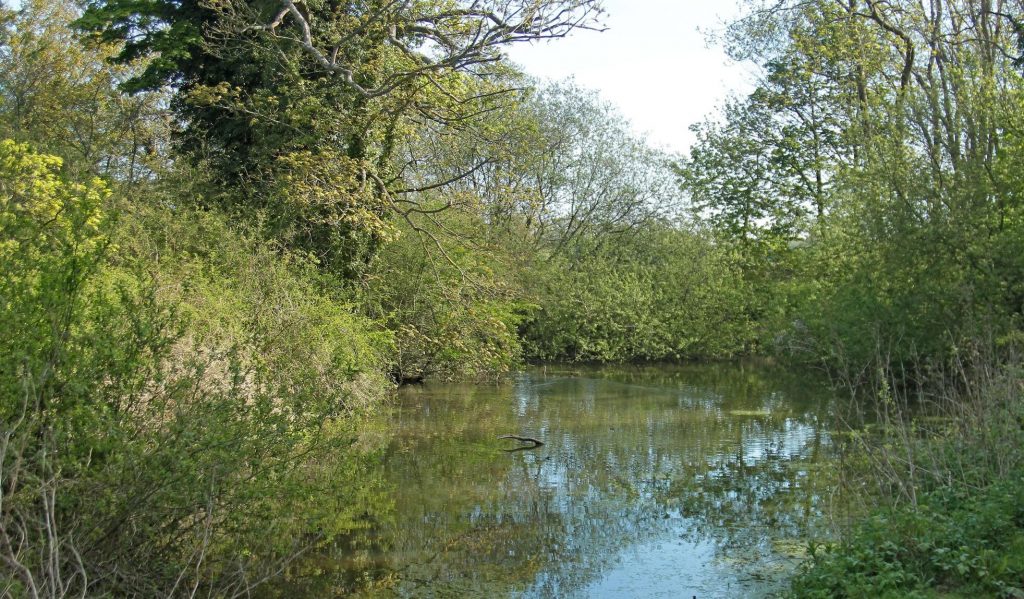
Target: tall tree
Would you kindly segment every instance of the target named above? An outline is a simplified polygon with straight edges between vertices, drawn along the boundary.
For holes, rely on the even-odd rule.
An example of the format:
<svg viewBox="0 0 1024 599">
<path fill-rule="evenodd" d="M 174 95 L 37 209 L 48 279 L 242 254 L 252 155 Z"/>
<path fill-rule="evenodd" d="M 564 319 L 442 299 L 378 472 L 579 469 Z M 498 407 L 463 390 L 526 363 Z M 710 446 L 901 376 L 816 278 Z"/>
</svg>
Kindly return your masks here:
<svg viewBox="0 0 1024 599">
<path fill-rule="evenodd" d="M 185 124 L 181 142 L 185 152 L 212 165 L 220 182 L 241 190 L 211 200 L 247 211 L 260 211 L 274 232 L 343 274 L 354 275 L 379 242 L 390 236 L 389 216 L 396 207 L 395 194 L 408 188 L 392 165 L 397 141 L 414 134 L 418 123 L 429 122 L 457 128 L 508 89 L 500 50 L 507 44 L 563 36 L 577 28 L 594 27 L 601 10 L 598 0 L 393 0 L 252 2 L 243 0 L 209 3 L 197 1 L 94 0 L 79 23 L 102 40 L 124 43 L 120 60 L 150 59 L 145 71 L 126 85 L 134 90 L 170 85 L 176 89 L 174 106 Z"/>
<path fill-rule="evenodd" d="M 117 48 L 106 44 L 82 45 L 70 25 L 81 13 L 71 0 L 23 0 L 17 10 L 0 7 L 0 130 L 5 137 L 32 144 L 64 159 L 64 170 L 106 175 L 122 182 L 133 182 L 148 173 L 154 156 L 166 139 L 166 124 L 162 114 L 163 97 L 157 93 L 143 93 L 129 99 L 116 88 L 135 73 L 134 65 L 111 65 L 107 60 L 117 52 Z"/>
<path fill-rule="evenodd" d="M 655 219 L 678 212 L 681 200 L 668 167 L 670 156 L 651 147 L 630 131 L 628 123 L 608 104 L 600 100 L 596 94 L 568 82 L 543 86 L 523 96 L 519 101 L 489 115 L 483 131 L 437 131 L 410 141 L 414 145 L 404 150 L 410 164 L 409 171 L 417 181 L 453 180 L 444 195 L 450 203 L 466 197 L 476 198 L 491 224 L 518 232 L 530 246 L 548 257 L 567 256 L 582 251 L 581 238 L 592 237 L 609 241 L 632 232 Z M 440 160 L 418 161 L 416 155 L 429 154 Z"/>
<path fill-rule="evenodd" d="M 728 238 L 739 242 L 745 249 L 792 239 L 796 233 L 796 221 L 800 218 L 799 207 L 792 197 L 775 193 L 771 185 L 773 173 L 772 153 L 777 146 L 770 113 L 762 105 L 755 102 L 736 100 L 726 105 L 722 122 L 710 121 L 691 127 L 698 137 L 688 156 L 677 167 L 683 187 L 688 193 L 698 214 L 711 223 Z"/>
<path fill-rule="evenodd" d="M 727 150 L 738 148 L 737 155 L 710 163 L 725 171 L 770 155 L 770 168 L 746 172 L 772 191 L 765 195 L 778 205 L 817 206 L 815 224 L 801 258 L 813 272 L 802 314 L 819 325 L 819 337 L 844 354 L 867 360 L 883 346 L 886 354 L 905 358 L 946 355 L 950 347 L 984 327 L 996 335 L 1010 332 L 1021 317 L 1021 271 L 1014 255 L 1020 255 L 1019 202 L 1013 172 L 1020 159 L 1013 137 L 1019 120 L 1021 78 L 1013 64 L 1016 40 L 1012 15 L 1020 13 L 1020 0 L 937 0 L 926 2 L 859 0 L 818 0 L 810 2 L 750 2 L 751 12 L 730 29 L 731 49 L 736 57 L 756 60 L 766 75 L 744 105 L 769 111 L 757 136 L 705 138 L 692 156 L 729 156 Z M 707 197 L 722 210 L 731 206 L 728 190 L 711 188 Z"/>
</svg>

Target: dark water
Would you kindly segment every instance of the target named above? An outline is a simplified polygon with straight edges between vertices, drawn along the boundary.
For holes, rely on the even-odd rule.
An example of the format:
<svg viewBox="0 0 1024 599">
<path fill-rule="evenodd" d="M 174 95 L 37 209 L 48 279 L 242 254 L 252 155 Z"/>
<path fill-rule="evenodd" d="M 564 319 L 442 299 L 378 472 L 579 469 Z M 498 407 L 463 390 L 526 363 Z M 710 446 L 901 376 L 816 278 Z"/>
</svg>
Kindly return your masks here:
<svg viewBox="0 0 1024 599">
<path fill-rule="evenodd" d="M 318 555 L 294 593 L 320 597 L 360 588 L 367 597 L 765 597 L 779 591 L 808 541 L 826 529 L 832 489 L 829 439 L 831 396 L 819 380 L 761 366 L 732 364 L 621 370 L 533 370 L 504 385 L 429 385 L 404 389 L 387 428 L 392 436 L 382 466 L 392 502 L 387 512 L 373 518 L 363 533 Z M 495 438 L 506 433 L 543 439 L 542 448 L 510 452 L 518 443 Z"/>
</svg>

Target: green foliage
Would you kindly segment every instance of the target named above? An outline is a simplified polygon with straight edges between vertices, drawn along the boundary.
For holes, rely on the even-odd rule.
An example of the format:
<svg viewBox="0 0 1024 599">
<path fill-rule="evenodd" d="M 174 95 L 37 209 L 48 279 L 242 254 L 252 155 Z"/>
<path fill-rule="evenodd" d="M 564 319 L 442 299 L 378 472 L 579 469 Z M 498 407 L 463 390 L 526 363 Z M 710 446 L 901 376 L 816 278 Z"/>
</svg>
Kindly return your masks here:
<svg viewBox="0 0 1024 599">
<path fill-rule="evenodd" d="M 390 336 L 359 315 L 344 295 L 331 288 L 331 279 L 306 260 L 282 253 L 256 233 L 237 229 L 222 215 L 189 209 L 170 209 L 160 204 L 141 204 L 125 208 L 116 239 L 118 254 L 116 260 L 126 268 L 145 268 L 159 290 L 159 298 L 173 306 L 186 323 L 190 341 L 216 351 L 242 351 L 265 382 L 279 388 L 280 395 L 296 402 L 296 409 L 308 413 L 312 422 L 323 415 L 346 408 L 347 380 L 366 376 L 380 383 L 390 349 Z M 373 397 L 355 397 L 356 405 Z"/>
<path fill-rule="evenodd" d="M 417 381 L 426 377 L 438 379 L 492 379 L 508 373 L 520 364 L 522 351 L 516 329 L 527 307 L 522 299 L 522 292 L 511 287 L 508 262 L 499 248 L 488 248 L 469 238 L 461 236 L 449 239 L 442 248 L 434 244 L 441 231 L 434 229 L 403 230 L 401 237 L 384 249 L 373 269 L 360 299 L 368 314 L 392 331 L 395 337 L 393 377 L 400 382 Z M 446 219 L 446 230 L 469 231 L 482 225 L 477 219 Z"/>
<path fill-rule="evenodd" d="M 96 349 L 84 344 L 66 343 L 76 319 L 70 314 L 88 276 L 96 270 L 106 247 L 107 218 L 100 207 L 110 190 L 96 178 L 84 184 L 71 183 L 57 176 L 63 161 L 56 157 L 37 154 L 24 145 L 6 139 L 0 143 L 0 210 L 0 257 L 5 275 L 2 284 L 4 334 L 2 350 L 8 365 L 4 368 L 3 395 L 8 401 L 2 414 L 12 423 L 22 409 L 42 413 L 51 409 L 76 408 L 64 401 L 52 407 L 49 386 L 58 369 L 81 367 L 83 372 L 102 377 L 102 364 L 87 365 L 103 361 Z M 24 390 L 34 401 L 18 406 Z M 102 326 L 114 326 L 108 321 Z"/>
<path fill-rule="evenodd" d="M 510 43 L 564 35 L 573 29 L 588 26 L 601 9 L 595 0 L 556 0 L 472 3 L 468 5 L 441 1 L 395 3 L 378 0 L 339 4 L 327 2 L 267 3 L 232 0 L 212 2 L 165 0 L 94 0 L 76 24 L 100 42 L 119 45 L 118 63 L 146 60 L 143 71 L 125 82 L 125 89 L 135 91 L 174 86 L 173 108 L 184 124 L 178 148 L 195 161 L 210 165 L 218 192 L 204 199 L 252 223 L 265 218 L 270 233 L 292 248 L 315 255 L 323 268 L 352 280 L 362 274 L 377 247 L 386 240 L 393 206 L 392 192 L 406 187 L 397 149 L 401 140 L 430 125 L 457 130 L 507 93 L 508 70 L 502 62 L 501 47 Z M 309 182 L 304 189 L 295 189 L 295 181 Z"/>
<path fill-rule="evenodd" d="M 951 3 L 936 14 L 909 3 L 812 2 L 753 8 L 729 30 L 730 51 L 738 58 L 755 60 L 765 67 L 765 76 L 751 95 L 726 106 L 722 120 L 698 127 L 699 140 L 678 170 L 699 214 L 722 235 L 738 240 L 749 261 L 744 270 L 763 302 L 757 317 L 786 347 L 849 372 L 871 372 L 901 362 L 907 369 L 948 360 L 976 337 L 1009 335 L 1021 326 L 1020 247 L 1018 180 L 1020 150 L 1013 140 L 1020 116 L 1020 79 L 1006 51 L 1014 41 L 999 19 L 963 13 Z M 969 19 L 985 35 L 966 37 L 958 20 Z M 873 363 L 881 355 L 889 364 Z"/>
<path fill-rule="evenodd" d="M 166 136 L 166 124 L 159 116 L 161 93 L 146 93 L 130 98 L 118 93 L 116 86 L 135 71 L 135 65 L 114 66 L 108 62 L 117 48 L 95 44 L 83 46 L 68 24 L 80 14 L 76 4 L 66 0 L 27 0 L 16 11 L 3 7 L 0 11 L 0 135 L 21 142 L 29 142 L 63 158 L 65 170 L 77 173 L 103 174 L 124 181 L 136 181 L 158 166 L 157 150 Z"/>
<path fill-rule="evenodd" d="M 418 324 L 404 334 L 413 355 L 437 354 L 446 336 L 423 335 L 429 328 L 461 341 L 467 335 L 439 322 L 464 323 L 503 322 L 502 327 L 483 327 L 478 332 L 504 348 L 495 355 L 516 356 L 519 346 L 502 341 L 516 326 L 530 360 L 623 361 L 725 356 L 744 350 L 753 336 L 748 320 L 750 287 L 732 276 L 738 274 L 728 248 L 693 230 L 697 226 L 667 220 L 678 208 L 678 191 L 667 167 L 669 159 L 632 134 L 622 116 L 591 93 L 569 83 L 544 87 L 478 123 L 479 129 L 452 136 L 430 130 L 414 142 L 430 149 L 434 160 L 409 166 L 424 180 L 452 180 L 451 184 L 424 194 L 405 214 L 416 236 L 434 253 L 395 254 L 410 239 L 384 251 L 384 265 L 407 265 L 375 278 L 373 287 L 399 299 L 410 308 L 396 312 L 399 321 L 388 326 L 399 331 L 405 314 L 429 314 L 438 303 L 446 306 L 428 328 Z M 472 364 L 471 354 L 456 340 L 445 354 Z M 484 312 L 465 314 L 462 306 L 489 306 Z M 402 275 L 418 282 L 400 288 Z"/>
<path fill-rule="evenodd" d="M 909 383 L 926 399 L 937 379 L 960 424 L 946 428 L 887 425 L 866 445 L 874 473 L 896 489 L 879 516 L 839 545 L 819 549 L 793 589 L 800 596 L 903 596 L 932 588 L 1020 596 L 1022 550 L 1018 453 L 1019 375 L 997 399 L 976 389 L 1019 350 L 1024 307 L 1022 81 L 1008 50 L 1018 41 L 1001 16 L 942 1 L 943 12 L 906 2 L 793 2 L 756 10 L 729 30 L 730 52 L 765 67 L 757 89 L 696 129 L 698 142 L 675 170 L 594 95 L 571 84 L 512 94 L 523 78 L 498 59 L 505 44 L 565 35 L 600 12 L 593 0 L 299 2 L 96 0 L 83 10 L 62 0 L 26 0 L 19 11 L 0 10 L 0 133 L 11 140 L 0 142 L 0 460 L 0 553 L 4 594 L 175 594 L 188 585 L 210 595 L 242 593 L 306 546 L 352 535 L 389 503 L 366 461 L 383 436 L 362 429 L 393 380 L 498 378 L 527 359 L 610 362 L 716 358 L 761 351 L 767 338 L 807 359 L 824 360 L 853 385 L 873 383 L 881 412 L 890 416 Z M 690 197 L 692 223 L 680 220 L 679 184 Z M 892 459 L 894 446 L 932 461 Z M 67 26 L 74 20 L 91 37 L 85 46 Z"/>
<path fill-rule="evenodd" d="M 332 503 L 316 499 L 325 485 L 363 470 L 359 452 L 343 453 L 358 437 L 355 425 L 381 389 L 382 339 L 358 317 L 296 275 L 302 271 L 256 243 L 232 236 L 222 223 L 163 211 L 150 216 L 125 214 L 117 225 L 107 216 L 108 190 L 98 180 L 77 184 L 58 176 L 61 161 L 6 140 L 0 146 L 0 249 L 0 322 L 6 332 L 0 345 L 0 416 L 4 421 L 2 508 L 0 515 L 5 593 L 167 594 L 184 584 L 220 594 L 271 571 L 309 543 L 359 527 L 358 516 L 378 504 L 379 485 L 370 476 L 346 491 L 331 491 Z M 163 276 L 191 274 L 169 287 Z M 327 455 L 331 465 L 314 466 Z"/>
<path fill-rule="evenodd" d="M 754 321 L 773 332 L 779 348 L 812 361 L 824 362 L 851 392 L 855 414 L 847 420 L 865 427 L 850 434 L 844 462 L 851 500 L 863 499 L 870 517 L 835 545 L 816 549 L 806 571 L 794 581 L 793 594 L 800 597 L 1023 596 L 1021 565 L 1020 393 L 1017 354 L 1024 304 L 1021 297 L 1020 147 L 1021 78 L 1013 64 L 1015 17 L 959 2 L 915 3 L 861 1 L 749 3 L 750 11 L 728 31 L 729 51 L 737 58 L 758 61 L 765 74 L 754 93 L 725 107 L 723 118 L 699 128 L 698 142 L 680 166 L 681 181 L 702 216 L 722 235 L 737 240 L 745 255 L 744 274 L 758 299 Z M 923 413 L 943 424 L 917 419 Z"/>
<path fill-rule="evenodd" d="M 1018 597 L 1024 595 L 1024 480 L 1019 472 L 1013 477 L 969 493 L 962 489 L 940 490 L 925 496 L 917 509 L 908 508 L 886 510 L 859 523 L 853 533 L 841 543 L 811 547 L 811 557 L 793 581 L 790 596 L 812 598 L 901 597 L 931 597 L 933 588 L 954 596 Z"/>
<path fill-rule="evenodd" d="M 458 133 L 428 129 L 408 144 L 426 149 L 432 160 L 409 165 L 413 180 L 451 180 L 449 185 L 417 191 L 398 200 L 406 220 L 401 240 L 384 249 L 371 275 L 364 300 L 369 313 L 397 333 L 397 378 L 415 380 L 425 373 L 446 378 L 507 372 L 518 363 L 523 342 L 530 359 L 616 361 L 731 355 L 750 339 L 740 292 L 727 289 L 728 253 L 680 224 L 668 224 L 658 216 L 673 212 L 677 191 L 666 167 L 668 159 L 631 134 L 620 115 L 588 91 L 570 84 L 545 87 Z M 706 275 L 714 287 L 702 286 Z"/>
<path fill-rule="evenodd" d="M 727 357 L 748 351 L 756 335 L 750 318 L 751 294 L 735 259 L 726 246 L 717 245 L 713 239 L 665 224 L 649 224 L 631 236 L 615 238 L 615 243 L 602 247 L 577 246 L 582 255 L 571 266 L 556 260 L 536 269 L 543 283 L 538 300 L 541 309 L 523 326 L 523 334 L 528 358 L 536 360 L 618 362 Z M 595 245 L 606 241 L 600 237 L 589 241 Z"/>
<path fill-rule="evenodd" d="M 772 187 L 772 173 L 781 169 L 768 158 L 772 144 L 783 146 L 784 140 L 772 140 L 771 123 L 766 121 L 767 114 L 756 105 L 728 104 L 725 109 L 725 123 L 709 122 L 692 128 L 699 138 L 687 158 L 679 165 L 678 170 L 682 185 L 692 198 L 695 211 L 722 233 L 746 246 L 752 244 L 769 246 L 794 239 L 800 229 L 801 208 L 792 196 L 777 193 Z"/>
</svg>

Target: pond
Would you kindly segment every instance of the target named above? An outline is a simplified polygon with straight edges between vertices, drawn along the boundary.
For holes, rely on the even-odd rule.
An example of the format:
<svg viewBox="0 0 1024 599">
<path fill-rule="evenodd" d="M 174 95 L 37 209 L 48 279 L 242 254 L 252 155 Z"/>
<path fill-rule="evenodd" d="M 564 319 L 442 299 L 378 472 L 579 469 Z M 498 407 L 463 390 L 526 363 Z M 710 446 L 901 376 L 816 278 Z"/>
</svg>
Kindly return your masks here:
<svg viewBox="0 0 1024 599">
<path fill-rule="evenodd" d="M 834 485 L 829 431 L 834 400 L 823 381 L 762 365 L 740 363 L 622 369 L 533 369 L 501 385 L 432 384 L 403 388 L 387 427 L 391 435 L 381 466 L 393 502 L 385 515 L 373 518 L 365 533 L 324 550 L 291 589 L 295 595 L 320 596 L 361 587 L 367 597 L 765 597 L 781 589 L 810 539 L 828 530 Z M 508 451 L 530 445 L 496 438 L 503 435 L 528 436 L 544 442 L 537 448 Z"/>
</svg>

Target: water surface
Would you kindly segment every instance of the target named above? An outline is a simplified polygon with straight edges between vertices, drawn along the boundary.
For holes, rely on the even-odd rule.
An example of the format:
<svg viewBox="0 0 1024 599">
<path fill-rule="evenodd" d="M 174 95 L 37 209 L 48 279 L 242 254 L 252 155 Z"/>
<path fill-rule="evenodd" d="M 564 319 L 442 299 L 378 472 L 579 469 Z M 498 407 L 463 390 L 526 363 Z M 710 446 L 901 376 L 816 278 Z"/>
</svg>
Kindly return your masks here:
<svg viewBox="0 0 1024 599">
<path fill-rule="evenodd" d="M 394 502 L 386 514 L 371 517 L 365 533 L 322 553 L 302 583 L 305 593 L 339 592 L 360 587 L 367 597 L 765 597 L 780 589 L 808 540 L 826 528 L 830 495 L 829 391 L 812 377 L 749 364 L 715 364 L 683 367 L 604 370 L 535 369 L 501 385 L 425 385 L 403 389 L 387 428 L 392 436 L 382 465 Z M 495 438 L 506 433 L 542 439 L 542 447 L 517 451 L 518 442 Z"/>
</svg>

